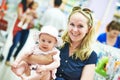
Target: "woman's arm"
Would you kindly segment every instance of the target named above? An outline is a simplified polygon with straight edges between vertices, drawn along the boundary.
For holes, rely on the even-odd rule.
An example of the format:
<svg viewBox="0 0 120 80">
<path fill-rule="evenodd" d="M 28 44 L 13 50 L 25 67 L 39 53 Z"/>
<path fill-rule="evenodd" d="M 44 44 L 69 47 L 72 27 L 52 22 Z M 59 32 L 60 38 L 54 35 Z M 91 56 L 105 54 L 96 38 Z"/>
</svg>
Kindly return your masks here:
<svg viewBox="0 0 120 80">
<path fill-rule="evenodd" d="M 86 65 L 83 70 L 82 75 L 80 80 L 93 80 L 94 79 L 95 69 L 95 64 L 88 64 L 90 65 Z"/>
<path fill-rule="evenodd" d="M 24 60 L 31 64 L 37 64 L 35 63 L 40 64 L 44 64 L 42 65 L 51 64 L 49 63 L 53 62 L 53 55 L 57 54 L 55 53 L 57 52 L 52 52 L 54 53 L 51 53 L 43 55 L 34 55 L 34 54 L 29 56 L 29 57 L 25 59 L 27 60 Z"/>
<path fill-rule="evenodd" d="M 18 16 L 18 20 L 19 18 L 21 21 L 21 17 L 23 14 L 23 5 L 20 3 L 18 6 L 17 12 Z"/>
<path fill-rule="evenodd" d="M 56 69 L 60 66 L 60 60 L 59 53 L 60 55 L 59 50 L 57 54 L 56 52 L 56 55 L 53 56 L 53 62 L 47 65 L 42 65 L 41 67 L 41 65 L 37 67 L 37 70 L 35 71 L 39 72 L 44 71 L 48 71 L 49 70 L 50 71 Z"/>
</svg>

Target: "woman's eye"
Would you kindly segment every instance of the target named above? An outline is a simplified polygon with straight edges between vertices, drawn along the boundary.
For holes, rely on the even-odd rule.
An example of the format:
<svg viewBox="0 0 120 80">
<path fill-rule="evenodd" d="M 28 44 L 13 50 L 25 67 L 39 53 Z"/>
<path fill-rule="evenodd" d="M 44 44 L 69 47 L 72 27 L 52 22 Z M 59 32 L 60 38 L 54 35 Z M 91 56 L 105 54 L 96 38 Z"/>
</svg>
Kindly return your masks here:
<svg viewBox="0 0 120 80">
<path fill-rule="evenodd" d="M 74 26 L 74 24 L 72 23 L 69 24 L 72 26 Z"/>
<path fill-rule="evenodd" d="M 79 25 L 78 28 L 83 28 L 84 26 L 83 25 Z"/>
</svg>

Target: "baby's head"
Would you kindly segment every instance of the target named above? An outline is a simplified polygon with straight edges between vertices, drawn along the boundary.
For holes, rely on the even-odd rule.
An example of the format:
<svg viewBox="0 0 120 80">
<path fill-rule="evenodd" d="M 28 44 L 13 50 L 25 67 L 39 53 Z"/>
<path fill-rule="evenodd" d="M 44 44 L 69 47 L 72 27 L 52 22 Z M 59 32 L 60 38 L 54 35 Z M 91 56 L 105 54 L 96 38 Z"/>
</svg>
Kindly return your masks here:
<svg viewBox="0 0 120 80">
<path fill-rule="evenodd" d="M 36 10 L 38 8 L 39 4 L 35 1 L 33 1 L 29 6 L 31 9 Z"/>
<path fill-rule="evenodd" d="M 43 26 L 39 34 L 39 48 L 45 52 L 53 49 L 58 43 L 58 31 L 55 27 L 51 26 Z"/>
</svg>

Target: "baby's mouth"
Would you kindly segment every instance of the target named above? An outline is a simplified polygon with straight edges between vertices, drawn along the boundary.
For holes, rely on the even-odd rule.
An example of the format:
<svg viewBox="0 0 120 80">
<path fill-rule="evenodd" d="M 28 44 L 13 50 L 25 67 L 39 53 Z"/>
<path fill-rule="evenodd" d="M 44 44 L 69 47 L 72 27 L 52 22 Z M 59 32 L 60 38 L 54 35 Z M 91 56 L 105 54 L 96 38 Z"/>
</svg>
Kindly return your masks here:
<svg viewBox="0 0 120 80">
<path fill-rule="evenodd" d="M 42 47 L 45 49 L 47 49 L 47 47 Z"/>
</svg>

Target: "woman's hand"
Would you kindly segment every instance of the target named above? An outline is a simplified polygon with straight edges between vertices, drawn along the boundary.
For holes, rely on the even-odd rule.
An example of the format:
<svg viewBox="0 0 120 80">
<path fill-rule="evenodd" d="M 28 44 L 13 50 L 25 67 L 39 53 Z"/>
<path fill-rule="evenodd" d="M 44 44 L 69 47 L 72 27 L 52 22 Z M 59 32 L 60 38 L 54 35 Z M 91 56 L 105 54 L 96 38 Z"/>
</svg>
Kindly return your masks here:
<svg viewBox="0 0 120 80">
<path fill-rule="evenodd" d="M 53 63 L 53 55 L 57 54 L 55 53 L 57 52 L 51 52 L 53 53 L 45 54 L 37 55 L 35 54 L 31 55 L 27 58 L 26 59 L 25 61 L 30 64 L 35 64 L 38 63 L 36 64 L 46 65 L 51 63 L 52 61 Z"/>
</svg>

